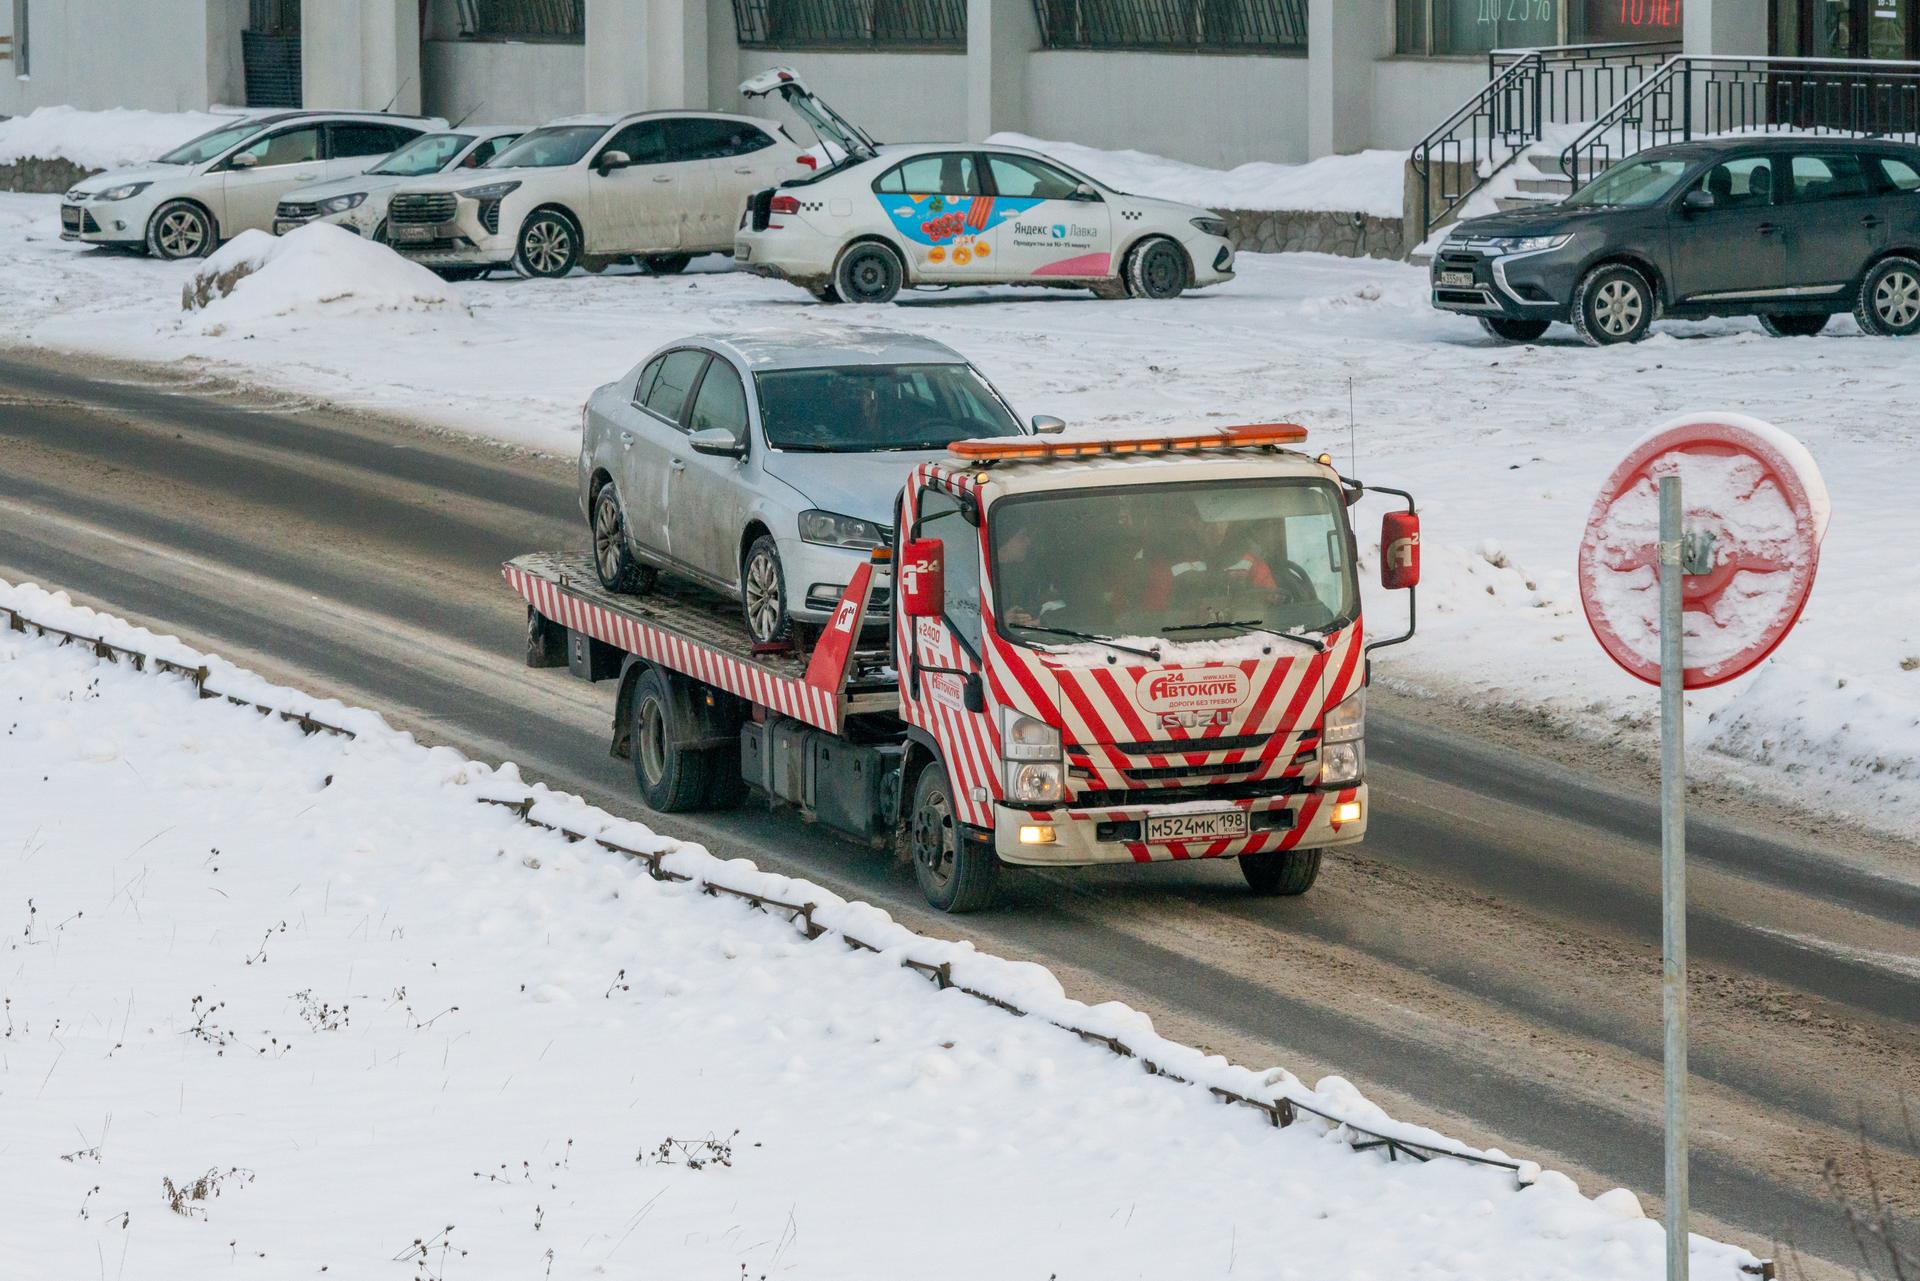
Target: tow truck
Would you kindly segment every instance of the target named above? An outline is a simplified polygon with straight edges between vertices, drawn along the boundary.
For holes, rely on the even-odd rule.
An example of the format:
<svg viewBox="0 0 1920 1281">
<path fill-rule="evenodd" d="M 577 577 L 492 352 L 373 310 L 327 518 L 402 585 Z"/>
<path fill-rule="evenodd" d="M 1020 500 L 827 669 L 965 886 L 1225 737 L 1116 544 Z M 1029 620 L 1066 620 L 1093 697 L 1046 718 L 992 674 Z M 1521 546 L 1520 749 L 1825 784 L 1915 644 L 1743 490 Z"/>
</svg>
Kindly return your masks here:
<svg viewBox="0 0 1920 1281">
<path fill-rule="evenodd" d="M 1368 651 L 1412 637 L 1420 523 L 1410 494 L 1341 477 L 1328 456 L 1301 453 L 1305 429 L 1284 423 L 1100 439 L 1016 437 L 955 442 L 944 459 L 915 466 L 898 496 L 892 541 L 859 567 L 820 634 L 776 652 L 750 642 L 733 604 L 666 587 L 646 596 L 614 595 L 600 586 L 587 554 L 533 553 L 505 564 L 506 582 L 528 602 L 528 663 L 615 685 L 612 755 L 630 759 L 645 804 L 664 813 L 733 806 L 752 791 L 853 837 L 907 854 L 929 904 L 956 914 L 989 906 L 1001 868 L 1234 858 L 1256 895 L 1300 895 L 1314 884 L 1324 849 L 1362 840 L 1368 816 L 1364 739 Z M 1398 501 L 1381 519 L 1381 586 L 1409 592 L 1406 632 L 1365 642 L 1350 507 L 1376 489 Z M 876 584 L 898 579 L 885 629 L 867 626 Z"/>
</svg>

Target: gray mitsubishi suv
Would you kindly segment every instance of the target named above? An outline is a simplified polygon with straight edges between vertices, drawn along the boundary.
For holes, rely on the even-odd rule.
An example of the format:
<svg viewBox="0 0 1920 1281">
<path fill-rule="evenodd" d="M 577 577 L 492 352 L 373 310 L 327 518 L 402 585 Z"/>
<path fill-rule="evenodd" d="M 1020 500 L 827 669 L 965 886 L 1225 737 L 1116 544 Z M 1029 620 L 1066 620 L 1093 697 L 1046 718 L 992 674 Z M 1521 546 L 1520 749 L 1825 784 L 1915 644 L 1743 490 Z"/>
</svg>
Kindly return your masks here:
<svg viewBox="0 0 1920 1281">
<path fill-rule="evenodd" d="M 1590 346 L 1637 341 L 1656 317 L 1758 316 L 1766 331 L 1777 336 L 1816 335 L 1834 314 L 1850 311 L 1868 335 L 1905 336 L 1920 332 L 1920 147 L 1865 139 L 1802 137 L 1760 139 L 1736 137 L 1646 149 L 1614 165 L 1558 205 L 1464 220 L 1455 226 L 1436 252 L 1431 267 L 1431 302 L 1436 308 L 1477 316 L 1488 333 L 1507 341 L 1533 342 L 1555 321 L 1569 323 Z"/>
</svg>

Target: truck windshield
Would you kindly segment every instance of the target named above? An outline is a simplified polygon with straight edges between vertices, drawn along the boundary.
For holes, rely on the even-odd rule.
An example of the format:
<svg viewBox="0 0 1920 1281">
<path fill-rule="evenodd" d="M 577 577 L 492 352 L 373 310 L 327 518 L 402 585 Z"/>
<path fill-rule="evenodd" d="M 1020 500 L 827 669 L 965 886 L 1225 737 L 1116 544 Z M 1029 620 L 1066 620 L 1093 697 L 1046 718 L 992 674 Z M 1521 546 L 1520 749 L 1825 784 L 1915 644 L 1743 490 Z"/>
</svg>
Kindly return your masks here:
<svg viewBox="0 0 1920 1281">
<path fill-rule="evenodd" d="M 1692 161 L 1678 158 L 1652 159 L 1633 158 L 1614 165 L 1566 200 L 1565 204 L 1580 206 L 1644 206 L 1653 204 L 1672 191 L 1691 166 Z"/>
<path fill-rule="evenodd" d="M 755 375 L 763 427 L 771 448 L 816 452 L 920 451 L 941 449 L 957 440 L 1016 435 L 1020 429 L 1014 417 L 984 380 L 966 364 L 851 365 L 847 366 L 766 371 Z"/>
<path fill-rule="evenodd" d="M 1167 638 L 1182 641 L 1223 639 L 1257 630 L 1315 633 L 1331 630 L 1351 619 L 1357 610 L 1357 587 L 1341 494 L 1330 482 L 1275 478 L 1075 490 L 1002 500 L 991 508 L 994 596 L 1000 629 L 1013 640 L 1056 646 L 1070 633 L 1102 638 Z"/>
</svg>

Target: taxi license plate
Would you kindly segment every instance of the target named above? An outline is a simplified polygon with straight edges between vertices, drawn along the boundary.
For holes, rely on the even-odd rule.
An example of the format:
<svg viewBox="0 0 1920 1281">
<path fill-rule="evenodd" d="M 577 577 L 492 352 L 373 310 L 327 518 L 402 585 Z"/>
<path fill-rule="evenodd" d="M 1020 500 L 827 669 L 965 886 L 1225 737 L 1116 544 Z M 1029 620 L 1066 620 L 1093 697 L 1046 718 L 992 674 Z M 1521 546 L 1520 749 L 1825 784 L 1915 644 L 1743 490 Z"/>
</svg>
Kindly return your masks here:
<svg viewBox="0 0 1920 1281">
<path fill-rule="evenodd" d="M 416 224 L 399 224 L 390 226 L 389 233 L 392 240 L 414 242 L 429 241 L 435 238 L 435 229 L 432 225 Z"/>
<path fill-rule="evenodd" d="M 1216 812 L 1151 816 L 1144 820 L 1144 839 L 1149 842 L 1158 842 L 1220 838 L 1246 835 L 1248 831 L 1248 817 L 1246 811 L 1236 809 Z"/>
<path fill-rule="evenodd" d="M 1472 287 L 1474 283 L 1473 273 L 1469 271 L 1441 271 L 1440 276 L 1440 285 L 1448 287 Z"/>
</svg>

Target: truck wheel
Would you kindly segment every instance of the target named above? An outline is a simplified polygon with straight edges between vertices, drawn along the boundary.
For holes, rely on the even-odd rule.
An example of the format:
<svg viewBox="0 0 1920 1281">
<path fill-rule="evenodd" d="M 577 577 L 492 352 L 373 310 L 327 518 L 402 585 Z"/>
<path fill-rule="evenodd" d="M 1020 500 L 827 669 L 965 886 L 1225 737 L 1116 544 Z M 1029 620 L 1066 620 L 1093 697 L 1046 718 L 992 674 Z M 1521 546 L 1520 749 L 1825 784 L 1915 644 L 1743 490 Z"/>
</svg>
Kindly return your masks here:
<svg viewBox="0 0 1920 1281">
<path fill-rule="evenodd" d="M 1589 347 L 1639 341 L 1646 336 L 1655 314 L 1656 300 L 1653 290 L 1640 272 L 1622 263 L 1610 263 L 1594 268 L 1583 277 L 1575 288 L 1571 307 L 1573 326 L 1580 337 Z"/>
<path fill-rule="evenodd" d="M 1305 893 L 1315 883 L 1321 862 L 1321 850 L 1317 849 L 1275 850 L 1244 855 L 1239 860 L 1241 870 L 1252 892 L 1259 897 L 1293 896 Z"/>
<path fill-rule="evenodd" d="M 1911 258 L 1895 256 L 1885 259 L 1874 265 L 1863 279 L 1854 310 L 1856 321 L 1864 333 L 1874 336 L 1908 336 L 1920 331 L 1920 263 Z"/>
<path fill-rule="evenodd" d="M 659 813 L 678 813 L 700 808 L 708 795 L 716 755 L 711 750 L 677 747 L 682 729 L 668 682 L 658 669 L 650 668 L 638 677 L 631 699 L 632 710 L 630 752 L 636 778 L 645 803 Z"/>
<path fill-rule="evenodd" d="M 911 845 L 916 878 L 928 903 L 941 911 L 958 914 L 984 909 L 993 899 L 998 870 L 998 858 L 974 843 L 963 840 L 960 825 L 954 817 L 950 785 L 943 767 L 932 763 L 923 770 L 917 781 L 911 823 Z"/>
<path fill-rule="evenodd" d="M 904 283 L 905 269 L 898 256 L 888 246 L 875 242 L 864 242 L 854 246 L 843 255 L 835 271 L 833 286 L 840 299 L 852 304 L 883 304 L 893 301 Z"/>
<path fill-rule="evenodd" d="M 1185 253 L 1176 242 L 1166 236 L 1152 236 L 1142 241 L 1131 250 L 1125 261 L 1124 277 L 1130 294 L 1136 298 L 1167 300 L 1177 297 L 1185 290 L 1189 281 L 1189 272 Z"/>
<path fill-rule="evenodd" d="M 764 644 L 784 640 L 792 631 L 792 621 L 787 606 L 787 594 L 776 542 L 771 536 L 764 534 L 754 540 L 743 563 L 741 583 L 742 603 L 747 626 L 753 641 Z"/>
<path fill-rule="evenodd" d="M 612 484 L 606 484 L 599 492 L 594 501 L 592 527 L 594 564 L 600 584 L 609 591 L 620 594 L 641 594 L 651 589 L 658 573 L 651 567 L 640 564 L 633 556 L 626 536 L 617 494 Z"/>
<path fill-rule="evenodd" d="M 1527 343 L 1536 341 L 1548 330 L 1549 322 L 1545 320 L 1499 317 L 1480 317 L 1480 323 L 1484 331 L 1496 338 L 1506 342 Z"/>
</svg>

